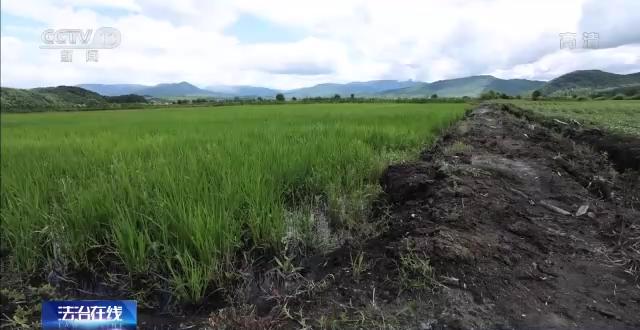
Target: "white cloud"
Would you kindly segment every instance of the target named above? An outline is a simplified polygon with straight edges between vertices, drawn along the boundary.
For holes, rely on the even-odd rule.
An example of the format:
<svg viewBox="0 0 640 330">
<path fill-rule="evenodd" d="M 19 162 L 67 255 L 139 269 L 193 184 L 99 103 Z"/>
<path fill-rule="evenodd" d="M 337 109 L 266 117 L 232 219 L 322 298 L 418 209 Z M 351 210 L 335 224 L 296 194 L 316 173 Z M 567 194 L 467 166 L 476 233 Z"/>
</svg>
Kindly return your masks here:
<svg viewBox="0 0 640 330">
<path fill-rule="evenodd" d="M 341 82 L 377 79 L 413 79 L 429 81 L 478 74 L 493 74 L 510 78 L 548 79 L 571 70 L 598 68 L 619 72 L 639 71 L 640 11 L 635 0 L 614 0 L 612 4 L 585 0 L 553 1 L 549 0 L 525 1 L 490 0 L 474 1 L 458 0 L 444 3 L 440 1 L 328 0 L 318 1 L 277 0 L 261 2 L 248 0 L 228 1 L 185 0 L 179 1 L 125 0 L 67 0 L 55 1 L 33 0 L 8 0 L 2 2 L 2 14 L 37 21 L 51 28 L 94 28 L 111 25 L 122 31 L 122 44 L 115 50 L 101 50 L 99 63 L 85 63 L 83 51 L 75 51 L 74 63 L 61 63 L 58 51 L 38 50 L 39 40 L 29 40 L 12 33 L 26 27 L 3 22 L 1 84 L 22 87 L 96 82 L 111 83 L 154 83 L 186 80 L 201 86 L 221 84 L 248 84 L 282 88 L 298 87 L 324 82 Z M 297 41 L 246 44 L 224 31 L 241 16 L 246 14 L 304 33 L 305 37 Z M 600 32 L 602 49 L 568 52 L 559 50 L 559 32 Z"/>
<path fill-rule="evenodd" d="M 544 56 L 538 60 L 532 63 L 520 64 L 508 69 L 500 69 L 490 73 L 498 77 L 510 78 L 551 79 L 558 76 L 575 70 L 584 69 L 597 69 L 622 73 L 629 73 L 638 72 L 640 67 L 640 44 L 635 44 L 631 45 L 626 45 L 613 48 L 601 49 L 559 50 Z"/>
</svg>

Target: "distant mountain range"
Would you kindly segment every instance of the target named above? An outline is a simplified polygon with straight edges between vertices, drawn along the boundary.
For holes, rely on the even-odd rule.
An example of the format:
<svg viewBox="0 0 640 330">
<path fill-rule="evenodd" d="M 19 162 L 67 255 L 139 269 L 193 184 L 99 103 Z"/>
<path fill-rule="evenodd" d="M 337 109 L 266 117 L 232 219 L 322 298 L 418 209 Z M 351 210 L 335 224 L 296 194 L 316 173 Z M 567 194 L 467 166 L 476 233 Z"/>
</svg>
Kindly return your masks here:
<svg viewBox="0 0 640 330">
<path fill-rule="evenodd" d="M 132 94 L 116 96 L 104 96 L 92 91 L 82 88 L 74 86 L 60 86 L 56 87 L 52 87 L 28 89 L 0 88 L 0 110 L 3 112 L 22 112 L 41 111 L 83 109 L 94 109 L 117 108 L 122 104 L 127 103 L 146 103 L 148 102 L 144 97 Z"/>
<path fill-rule="evenodd" d="M 386 91 L 394 90 L 411 87 L 423 83 L 412 81 L 380 80 L 373 80 L 375 81 L 359 82 L 353 82 L 344 84 L 330 83 L 321 84 L 310 87 L 296 89 L 284 91 L 284 95 L 287 97 L 296 97 L 300 98 L 309 97 L 329 97 L 338 94 L 342 96 L 349 96 L 350 94 L 354 94 L 358 96 L 375 96 Z"/>
<path fill-rule="evenodd" d="M 23 111 L 27 112 L 36 109 L 56 109 L 80 107 L 96 107 L 105 106 L 108 102 L 102 95 L 82 88 L 70 86 L 60 86 L 58 87 L 52 87 L 28 89 L 1 88 L 0 97 L 0 107 L 3 112 L 19 112 Z"/>
<path fill-rule="evenodd" d="M 207 90 L 199 88 L 185 81 L 178 83 L 164 83 L 152 86 L 135 84 L 81 84 L 76 86 L 107 96 L 114 96 L 126 94 L 134 94 L 153 97 L 183 97 L 192 96 L 215 97 L 224 97 L 228 95 L 221 93 L 217 93 Z"/>
<path fill-rule="evenodd" d="M 552 80 L 545 84 L 540 90 L 542 95 L 549 96 L 589 95 L 607 90 L 618 89 L 636 89 L 640 88 L 640 72 L 625 75 L 606 72 L 598 70 L 579 70 L 563 75 Z"/>
<path fill-rule="evenodd" d="M 310 87 L 288 90 L 279 90 L 262 87 L 246 86 L 211 86 L 200 88 L 187 82 L 158 84 L 154 86 L 134 84 L 89 84 L 28 89 L 1 88 L 0 107 L 6 112 L 42 109 L 99 108 L 121 103 L 137 103 L 146 102 L 145 98 L 205 98 L 274 98 L 277 93 L 283 93 L 287 99 L 310 97 L 330 97 L 336 94 L 347 98 L 352 94 L 358 97 L 398 98 L 429 97 L 435 93 L 440 97 L 457 97 L 466 96 L 475 97 L 490 90 L 511 95 L 530 95 L 533 90 L 539 90 L 544 97 L 588 96 L 604 98 L 640 98 L 640 72 L 629 74 L 617 74 L 596 70 L 580 70 L 563 75 L 548 82 L 522 79 L 501 79 L 488 75 L 484 75 L 437 81 L 430 83 L 414 81 L 379 80 L 341 84 L 333 83 L 321 84 Z"/>
<path fill-rule="evenodd" d="M 247 86 L 228 86 L 224 85 L 216 86 L 210 86 L 203 89 L 184 81 L 179 83 L 164 83 L 152 86 L 136 84 L 81 84 L 76 86 L 107 96 L 114 96 L 126 94 L 134 94 L 157 98 L 170 97 L 206 97 L 223 98 L 244 97 L 265 97 L 272 98 L 281 91 L 273 89 L 261 87 Z"/>
<path fill-rule="evenodd" d="M 429 83 L 414 81 L 378 80 L 362 82 L 354 82 L 342 84 L 334 83 L 326 83 L 308 87 L 289 90 L 281 90 L 251 86 L 228 86 L 224 85 L 210 86 L 203 89 L 186 82 L 161 84 L 153 86 L 130 84 L 82 84 L 77 86 L 103 95 L 112 96 L 124 94 L 135 94 L 158 98 L 169 97 L 174 97 L 251 98 L 255 97 L 272 98 L 278 93 L 283 93 L 287 98 L 324 97 L 330 97 L 336 94 L 347 97 L 353 94 L 360 97 L 384 97 L 388 98 L 403 97 L 427 97 L 434 94 L 444 97 L 478 96 L 483 92 L 491 90 L 511 95 L 526 94 L 546 83 L 541 81 L 519 79 L 505 80 L 489 76 L 474 76 L 464 78 L 445 80 Z"/>
<path fill-rule="evenodd" d="M 474 97 L 490 90 L 511 95 L 516 95 L 527 94 L 544 85 L 545 81 L 540 81 L 520 79 L 503 80 L 489 75 L 481 75 L 461 78 L 437 81 L 432 83 L 420 83 L 404 88 L 385 91 L 381 93 L 382 96 L 389 97 L 411 97 L 428 96 L 436 93 L 440 97 L 458 97 L 467 96 Z"/>
<path fill-rule="evenodd" d="M 278 93 L 282 93 L 288 98 L 295 97 L 299 98 L 312 97 L 330 97 L 336 94 L 347 97 L 353 94 L 360 97 L 384 97 L 388 98 L 403 97 L 427 97 L 434 94 L 445 97 L 477 96 L 491 89 L 498 92 L 514 95 L 528 93 L 546 83 L 541 81 L 519 79 L 505 80 L 489 76 L 474 76 L 464 78 L 445 80 L 429 83 L 414 81 L 378 80 L 362 82 L 354 82 L 342 84 L 334 83 L 326 83 L 308 87 L 289 90 L 280 90 L 262 87 L 248 86 L 228 86 L 224 85 L 210 86 L 203 89 L 186 82 L 160 84 L 153 86 L 130 84 L 82 84 L 77 86 L 103 95 L 110 96 L 125 94 L 135 94 L 157 98 L 172 97 L 249 98 L 255 97 L 272 98 Z"/>
<path fill-rule="evenodd" d="M 163 98 L 171 97 L 244 98 L 253 98 L 257 97 L 272 98 L 278 93 L 283 93 L 287 98 L 322 97 L 329 97 L 336 94 L 347 97 L 353 94 L 359 97 L 401 98 L 426 97 L 436 94 L 440 97 L 460 97 L 464 96 L 475 97 L 490 90 L 510 95 L 527 95 L 538 88 L 545 96 L 581 95 L 592 93 L 599 90 L 631 86 L 640 83 L 640 73 L 622 75 L 595 70 L 583 70 L 569 73 L 547 82 L 534 80 L 518 79 L 502 79 L 487 75 L 483 75 L 436 81 L 431 83 L 415 81 L 378 80 L 340 84 L 336 83 L 326 83 L 308 87 L 289 90 L 280 90 L 262 87 L 217 85 L 200 88 L 187 82 L 158 84 L 153 86 L 130 84 L 84 84 L 79 87 L 107 96 L 126 94 L 136 94 L 150 97 Z"/>
<path fill-rule="evenodd" d="M 130 94 L 136 94 L 140 95 L 139 91 L 152 86 L 141 85 L 139 84 L 81 84 L 76 87 L 79 87 L 106 96 L 114 96 Z"/>
<path fill-rule="evenodd" d="M 272 98 L 278 93 L 283 91 L 264 87 L 246 86 L 237 86 L 217 85 L 211 86 L 205 87 L 205 90 L 221 95 L 225 95 L 228 97 L 255 97 Z"/>
</svg>

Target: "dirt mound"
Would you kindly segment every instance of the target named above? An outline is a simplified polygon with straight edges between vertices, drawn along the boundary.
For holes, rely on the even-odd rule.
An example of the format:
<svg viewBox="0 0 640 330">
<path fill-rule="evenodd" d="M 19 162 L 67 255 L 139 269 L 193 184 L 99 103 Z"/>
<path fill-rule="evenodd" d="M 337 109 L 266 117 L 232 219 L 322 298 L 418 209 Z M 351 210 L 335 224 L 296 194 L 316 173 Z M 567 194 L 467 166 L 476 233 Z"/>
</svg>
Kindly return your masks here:
<svg viewBox="0 0 640 330">
<path fill-rule="evenodd" d="M 538 122 L 546 127 L 562 134 L 576 141 L 588 144 L 598 151 L 607 153 L 614 166 L 619 172 L 623 172 L 628 169 L 636 171 L 640 171 L 640 137 L 633 135 L 623 135 L 618 133 L 606 132 L 600 129 L 591 127 L 585 127 L 580 123 L 574 120 L 566 121 L 553 118 L 544 117 L 529 110 L 518 108 L 512 105 L 503 104 L 499 108 L 518 117 L 523 116 L 530 120 Z"/>
<path fill-rule="evenodd" d="M 333 287 L 300 304 L 300 315 L 343 327 L 386 327 L 428 329 L 456 328 L 543 329 L 625 329 L 640 328 L 640 213 L 637 208 L 640 184 L 637 172 L 618 173 L 604 154 L 585 144 L 579 143 L 540 124 L 493 107 L 479 107 L 443 136 L 419 161 L 389 167 L 380 181 L 390 203 L 388 230 L 361 247 L 344 248 L 310 266 L 318 279 L 330 274 L 335 280 Z M 354 267 L 354 258 L 358 255 L 364 255 L 365 267 Z"/>
<path fill-rule="evenodd" d="M 614 162 L 614 166 L 621 172 L 627 169 L 640 170 L 640 139 L 636 137 L 622 136 L 616 136 L 608 134 L 598 129 L 588 129 L 586 130 L 581 130 L 573 136 L 574 140 L 585 142 L 593 146 L 600 151 L 605 151 L 609 154 L 609 158 Z"/>
</svg>

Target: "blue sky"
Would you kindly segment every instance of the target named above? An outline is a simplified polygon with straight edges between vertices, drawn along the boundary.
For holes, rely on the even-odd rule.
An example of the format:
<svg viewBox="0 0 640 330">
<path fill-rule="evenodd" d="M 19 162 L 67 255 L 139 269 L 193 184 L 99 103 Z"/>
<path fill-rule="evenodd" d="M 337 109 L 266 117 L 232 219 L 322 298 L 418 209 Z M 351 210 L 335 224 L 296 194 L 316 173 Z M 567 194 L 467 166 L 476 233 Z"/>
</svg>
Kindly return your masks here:
<svg viewBox="0 0 640 330">
<path fill-rule="evenodd" d="M 640 1 L 630 0 L 597 1 L 593 0 L 493 0 L 471 1 L 404 0 L 399 2 L 380 0 L 326 0 L 322 1 L 276 0 L 261 2 L 250 0 L 220 1 L 192 0 L 170 1 L 136 0 L 2 0 L 1 5 L 1 82 L 2 86 L 25 87 L 88 83 L 154 83 L 188 81 L 202 87 L 212 85 L 249 85 L 279 88 L 293 88 L 328 82 L 342 82 L 384 79 L 432 81 L 487 73 L 503 78 L 549 79 L 577 69 L 598 69 L 621 73 L 640 72 Z M 99 27 L 112 27 L 121 32 L 121 43 L 117 48 L 100 50 L 98 62 L 87 62 L 84 50 L 74 50 L 72 62 L 62 62 L 60 50 L 40 49 L 44 29 L 76 29 L 96 31 Z M 600 37 L 598 49 L 582 49 L 579 37 L 576 49 L 559 49 L 559 34 L 564 32 L 598 32 Z"/>
<path fill-rule="evenodd" d="M 305 33 L 301 30 L 277 24 L 250 14 L 241 14 L 233 24 L 224 30 L 224 33 L 236 37 L 242 43 L 252 44 L 253 43 L 272 43 L 295 42 L 304 39 Z"/>
<path fill-rule="evenodd" d="M 2 36 L 13 36 L 21 39 L 22 40 L 28 40 L 40 37 L 40 31 L 47 27 L 44 23 L 29 18 L 12 15 L 4 12 L 0 12 L 0 32 Z"/>
</svg>

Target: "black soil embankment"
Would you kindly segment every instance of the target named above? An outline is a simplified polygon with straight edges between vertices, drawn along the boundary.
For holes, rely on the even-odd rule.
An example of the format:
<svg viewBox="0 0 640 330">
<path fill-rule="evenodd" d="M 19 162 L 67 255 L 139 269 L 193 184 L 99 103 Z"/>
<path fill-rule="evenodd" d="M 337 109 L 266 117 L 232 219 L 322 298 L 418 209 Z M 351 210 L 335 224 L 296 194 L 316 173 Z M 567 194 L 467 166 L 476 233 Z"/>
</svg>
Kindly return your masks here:
<svg viewBox="0 0 640 330">
<path fill-rule="evenodd" d="M 532 121 L 537 122 L 578 142 L 586 143 L 593 147 L 598 151 L 607 152 L 609 158 L 613 163 L 614 167 L 621 173 L 628 169 L 640 171 L 640 136 L 624 135 L 608 131 L 606 132 L 597 128 L 586 128 L 576 121 L 564 121 L 546 117 L 536 114 L 531 111 L 518 108 L 512 105 L 500 105 L 501 109 L 517 116 L 523 116 Z"/>
<path fill-rule="evenodd" d="M 640 329 L 640 213 L 639 209 L 640 183 L 637 172 L 628 170 L 621 175 L 606 156 L 581 141 L 601 145 L 623 169 L 630 169 L 638 157 L 617 156 L 612 150 L 621 141 L 604 135 L 592 142 L 588 130 L 573 135 L 578 141 L 547 126 L 509 112 L 499 106 L 481 106 L 457 124 L 417 161 L 390 166 L 380 180 L 390 204 L 388 230 L 369 242 L 360 250 L 340 250 L 307 266 L 320 278 L 332 273 L 334 284 L 302 305 L 301 314 L 310 319 L 350 320 L 355 323 L 337 323 L 349 327 L 369 327 L 395 324 L 398 328 L 439 329 Z M 428 258 L 433 269 L 431 290 L 410 289 L 406 277 L 407 256 Z M 368 262 L 368 270 L 357 278 L 353 276 L 355 256 L 360 252 Z"/>
</svg>

